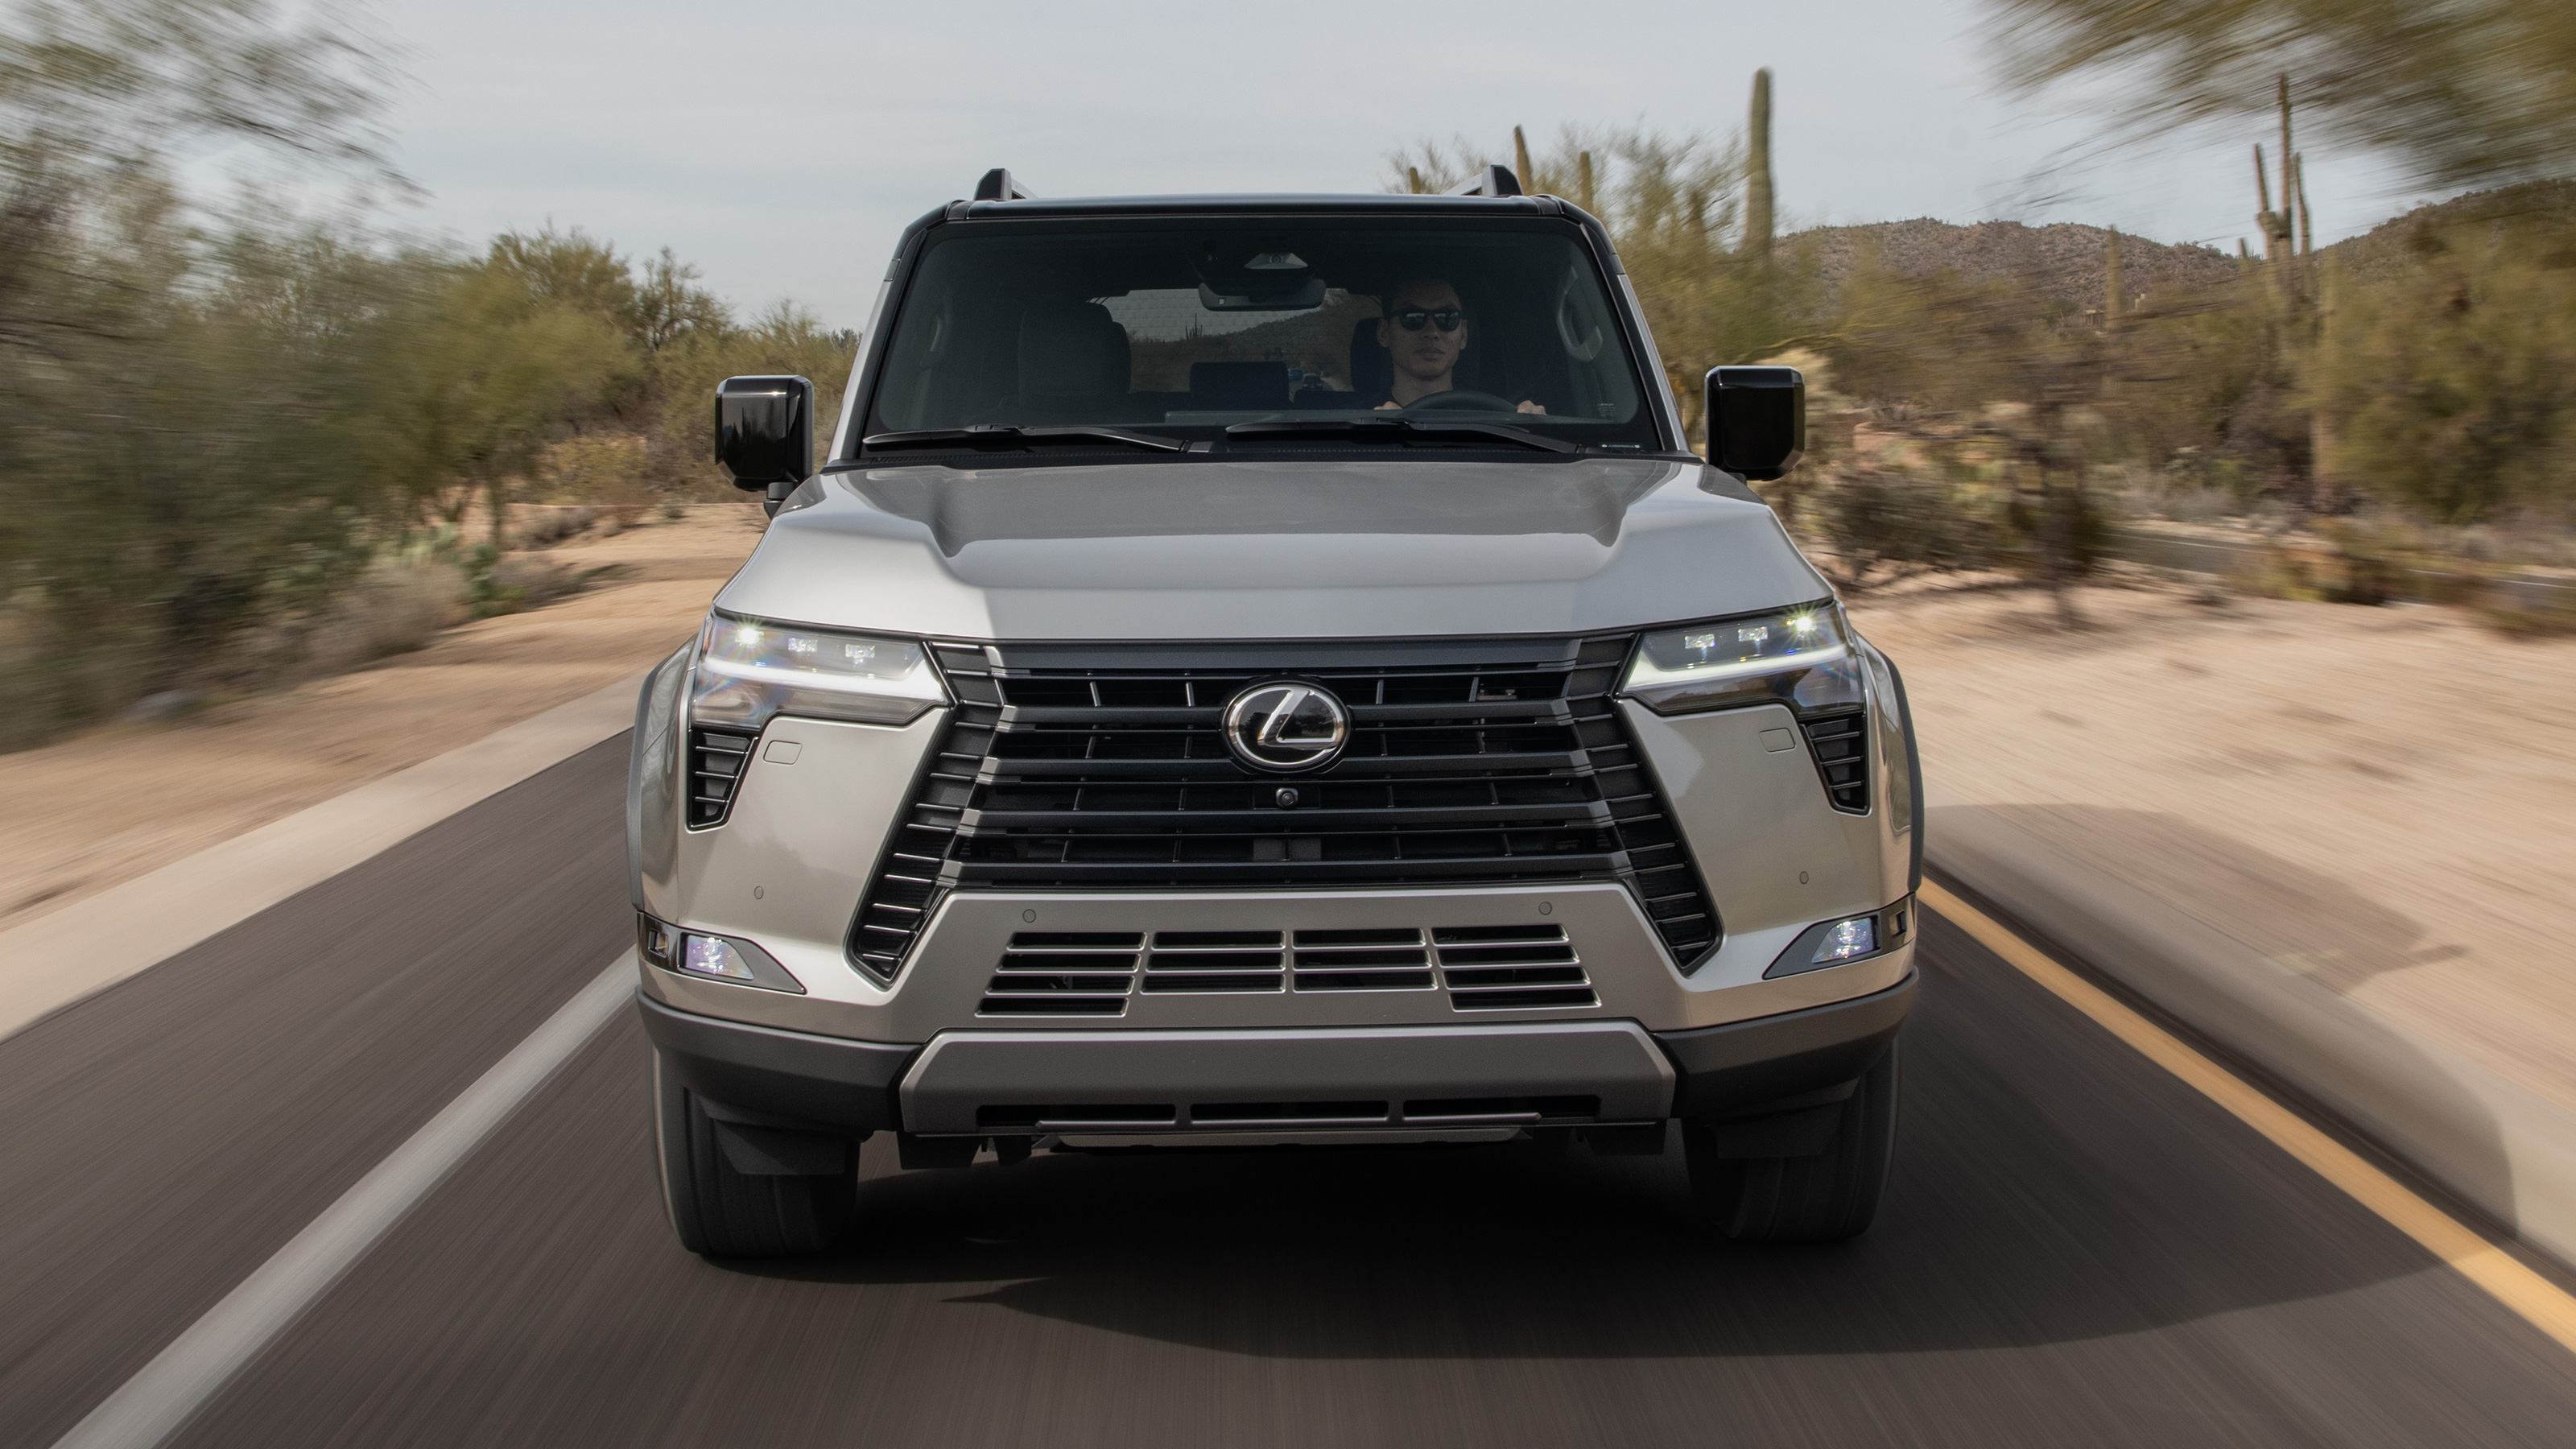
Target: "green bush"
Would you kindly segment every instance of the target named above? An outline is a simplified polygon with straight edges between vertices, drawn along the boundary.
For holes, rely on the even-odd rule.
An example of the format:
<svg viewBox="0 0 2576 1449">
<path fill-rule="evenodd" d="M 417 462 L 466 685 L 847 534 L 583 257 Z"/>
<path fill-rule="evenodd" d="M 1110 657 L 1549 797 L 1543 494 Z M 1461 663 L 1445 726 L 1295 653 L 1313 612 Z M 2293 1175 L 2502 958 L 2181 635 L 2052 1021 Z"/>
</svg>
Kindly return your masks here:
<svg viewBox="0 0 2576 1449">
<path fill-rule="evenodd" d="M 2386 282 L 2335 287 L 2314 371 L 2312 395 L 2331 417 L 2336 441 L 2325 462 L 2332 475 L 2435 522 L 2465 525 L 2519 510 L 2565 523 L 2576 510 L 2576 270 L 2569 253 L 2571 230 L 2546 217 L 2422 237 L 2416 266 Z"/>
</svg>

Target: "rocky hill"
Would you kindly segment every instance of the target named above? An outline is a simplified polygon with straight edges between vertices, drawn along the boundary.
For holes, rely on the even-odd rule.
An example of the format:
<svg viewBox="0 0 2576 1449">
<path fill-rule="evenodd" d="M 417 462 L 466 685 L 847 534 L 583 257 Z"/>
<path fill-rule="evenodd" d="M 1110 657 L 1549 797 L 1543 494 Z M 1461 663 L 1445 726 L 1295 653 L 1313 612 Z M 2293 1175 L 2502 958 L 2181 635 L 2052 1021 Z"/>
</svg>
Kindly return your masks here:
<svg viewBox="0 0 2576 1449">
<path fill-rule="evenodd" d="M 1783 247 L 1792 256 L 1809 246 L 1829 292 L 1856 269 L 1873 245 L 1884 264 L 1905 275 L 1922 276 L 1947 268 L 1972 281 L 2017 280 L 2035 283 L 2048 295 L 2082 307 L 2099 306 L 2104 291 L 2107 231 L 2101 227 L 2064 223 L 2035 227 L 2000 221 L 1961 225 L 1926 219 L 1810 229 L 1784 238 Z M 2414 238 L 2435 229 L 2543 215 L 2576 219 L 2576 182 L 2555 181 L 2469 194 L 2416 209 L 2321 250 L 2360 281 L 2377 280 L 2400 271 Z M 2124 279 L 2132 295 L 2220 282 L 2234 274 L 2235 256 L 2211 247 L 2163 244 L 2123 234 Z"/>
<path fill-rule="evenodd" d="M 2563 226 L 2576 221 L 2576 181 L 2543 181 L 2491 191 L 2474 192 L 2418 208 L 2379 224 L 2368 232 L 2322 250 L 2336 257 L 2347 275 L 2364 282 L 2380 280 L 2401 271 L 2420 236 L 2460 226 L 2549 218 Z"/>
<path fill-rule="evenodd" d="M 2106 283 L 2107 229 L 2061 222 L 2038 227 L 2000 220 L 1961 226 L 1922 217 L 1914 220 L 1810 229 L 1783 239 L 1790 256 L 1811 246 L 1820 275 L 1830 291 L 1857 268 L 1873 245 L 1882 264 L 1906 275 L 1928 275 L 1947 268 L 1972 281 L 2019 280 L 2037 285 L 2048 295 L 2084 307 L 2100 305 Z M 2132 294 L 2214 283 L 2234 275 L 2235 257 L 2212 248 L 2163 244 L 2122 235 L 2124 279 Z"/>
</svg>

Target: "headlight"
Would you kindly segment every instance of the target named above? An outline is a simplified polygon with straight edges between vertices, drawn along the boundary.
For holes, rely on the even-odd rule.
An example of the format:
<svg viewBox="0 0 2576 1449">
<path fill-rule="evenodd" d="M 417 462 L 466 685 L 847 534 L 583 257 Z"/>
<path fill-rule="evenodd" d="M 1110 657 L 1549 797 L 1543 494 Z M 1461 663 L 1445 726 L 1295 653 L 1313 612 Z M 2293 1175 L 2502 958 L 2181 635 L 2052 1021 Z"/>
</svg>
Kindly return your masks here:
<svg viewBox="0 0 2576 1449">
<path fill-rule="evenodd" d="M 701 634 L 693 678 L 691 713 L 695 725 L 732 725 L 754 731 L 778 714 L 892 725 L 906 724 L 947 698 L 925 648 L 919 642 L 816 629 L 732 616 L 711 612 Z"/>
<path fill-rule="evenodd" d="M 1763 615 L 1741 617 L 1646 635 L 1621 691 L 1661 714 L 1677 714 L 1779 702 L 1807 712 L 1858 706 L 1865 698 L 1860 662 L 1850 644 L 1836 604 L 1822 602 Z"/>
</svg>

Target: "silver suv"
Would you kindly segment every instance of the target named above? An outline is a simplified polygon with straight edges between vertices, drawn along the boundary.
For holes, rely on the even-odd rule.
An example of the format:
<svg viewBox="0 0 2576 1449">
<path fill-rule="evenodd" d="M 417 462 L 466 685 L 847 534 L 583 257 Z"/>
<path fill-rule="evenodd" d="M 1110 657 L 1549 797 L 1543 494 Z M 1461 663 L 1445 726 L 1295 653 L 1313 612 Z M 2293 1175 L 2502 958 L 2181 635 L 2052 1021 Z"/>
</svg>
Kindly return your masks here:
<svg viewBox="0 0 2576 1449">
<path fill-rule="evenodd" d="M 660 1177 L 680 1241 L 714 1256 L 814 1251 L 853 1214 L 857 1143 L 891 1131 L 907 1168 L 1139 1143 L 1583 1140 L 1595 1153 L 1662 1153 L 1676 1119 L 1698 1208 L 1715 1232 L 1771 1242 L 1847 1238 L 1870 1222 L 1889 1168 L 1919 873 L 1919 785 L 1900 681 L 1744 480 L 1780 477 L 1804 446 L 1803 383 L 1790 368 L 1718 368 L 1708 378 L 1709 464 L 1694 453 L 1629 282 L 1599 221 L 1490 167 L 1463 194 L 1033 200 L 1001 173 L 903 231 L 819 468 L 813 386 L 799 377 L 731 378 L 716 395 L 716 456 L 775 518 L 693 642 L 653 671 L 640 699 L 628 809 L 643 1016 L 656 1050 Z"/>
</svg>

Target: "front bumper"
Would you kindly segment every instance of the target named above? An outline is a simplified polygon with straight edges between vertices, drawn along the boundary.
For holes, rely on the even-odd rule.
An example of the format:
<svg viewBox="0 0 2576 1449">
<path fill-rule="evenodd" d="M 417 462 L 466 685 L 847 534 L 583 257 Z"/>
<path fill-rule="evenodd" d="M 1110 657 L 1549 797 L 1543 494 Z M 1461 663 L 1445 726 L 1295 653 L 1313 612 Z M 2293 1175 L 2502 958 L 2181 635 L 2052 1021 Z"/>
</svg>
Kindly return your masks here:
<svg viewBox="0 0 2576 1449">
<path fill-rule="evenodd" d="M 1754 1116 L 1772 1106 L 1801 1107 L 1852 1082 L 1887 1053 L 1918 989 L 1911 971 L 1896 985 L 1867 996 L 1704 1029 L 1651 1034 L 1629 1020 L 1392 1027 L 1200 1030 L 942 1031 L 922 1045 L 851 1040 L 705 1017 L 638 995 L 646 1033 L 687 1086 L 719 1112 L 785 1127 L 861 1133 L 893 1128 L 924 1135 L 1026 1135 L 1061 1132 L 1305 1131 L 1323 1127 L 1441 1128 Z"/>
</svg>

